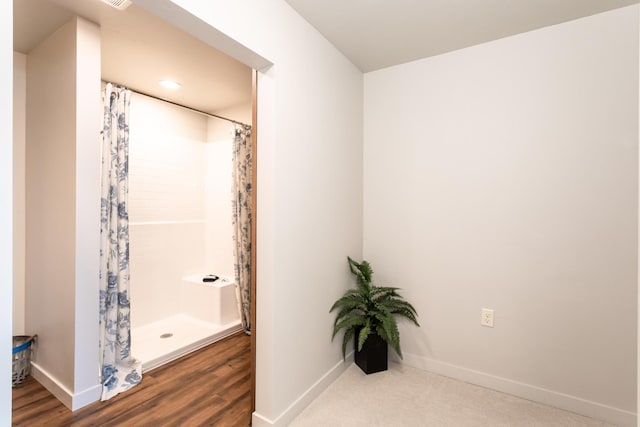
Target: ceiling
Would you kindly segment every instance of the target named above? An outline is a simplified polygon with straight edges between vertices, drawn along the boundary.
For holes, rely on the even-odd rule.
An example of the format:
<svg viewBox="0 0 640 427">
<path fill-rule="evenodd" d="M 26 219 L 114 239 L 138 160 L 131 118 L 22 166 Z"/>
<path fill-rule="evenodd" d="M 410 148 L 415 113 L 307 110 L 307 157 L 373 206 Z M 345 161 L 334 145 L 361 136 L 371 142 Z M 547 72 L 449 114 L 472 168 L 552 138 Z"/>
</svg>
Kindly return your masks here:
<svg viewBox="0 0 640 427">
<path fill-rule="evenodd" d="M 370 71 L 431 56 L 602 12 L 612 9 L 638 3 L 640 0 L 321 0 L 286 0 L 291 6 L 364 72 Z"/>
<path fill-rule="evenodd" d="M 251 69 L 243 64 L 185 33 L 133 4 L 123 11 L 119 11 L 97 0 L 14 0 L 14 50 L 26 54 L 76 14 L 101 25 L 101 44 L 102 76 L 103 80 L 121 84 L 132 89 L 211 113 L 222 113 L 230 111 L 251 111 Z M 173 79 L 183 86 L 177 90 L 164 89 L 157 82 L 164 79 Z M 229 117 L 242 121 L 244 117 Z"/>
<path fill-rule="evenodd" d="M 285 0 L 364 72 L 423 58 L 640 2 L 640 0 L 322 0 Z M 97 0 L 14 0 L 14 50 L 26 53 L 76 14 L 102 25 L 102 79 L 126 85 L 134 89 L 212 113 L 249 106 L 251 94 L 251 69 L 132 4 L 126 11 L 118 11 Z M 158 87 L 157 81 L 168 78 L 176 80 L 183 85 L 177 92 Z"/>
</svg>

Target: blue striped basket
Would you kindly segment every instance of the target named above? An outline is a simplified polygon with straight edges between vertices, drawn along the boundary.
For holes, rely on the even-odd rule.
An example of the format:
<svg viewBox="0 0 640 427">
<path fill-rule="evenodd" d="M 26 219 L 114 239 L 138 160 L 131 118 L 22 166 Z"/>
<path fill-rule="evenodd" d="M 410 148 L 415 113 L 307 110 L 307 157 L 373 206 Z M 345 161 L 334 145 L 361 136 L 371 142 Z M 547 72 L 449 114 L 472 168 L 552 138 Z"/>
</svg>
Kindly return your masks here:
<svg viewBox="0 0 640 427">
<path fill-rule="evenodd" d="M 33 349 L 32 344 L 38 336 L 34 335 L 32 336 L 13 336 L 12 363 L 12 387 L 16 387 L 24 381 L 30 372 L 31 363 L 30 362 L 32 350 Z"/>
</svg>

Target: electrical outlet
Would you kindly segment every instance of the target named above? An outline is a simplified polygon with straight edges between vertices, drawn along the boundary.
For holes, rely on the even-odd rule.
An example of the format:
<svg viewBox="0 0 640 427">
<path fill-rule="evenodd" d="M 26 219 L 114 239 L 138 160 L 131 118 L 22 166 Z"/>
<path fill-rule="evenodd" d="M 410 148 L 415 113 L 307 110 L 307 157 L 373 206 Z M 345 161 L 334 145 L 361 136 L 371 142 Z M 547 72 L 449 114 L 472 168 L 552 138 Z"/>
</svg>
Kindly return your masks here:
<svg viewBox="0 0 640 427">
<path fill-rule="evenodd" d="M 482 308 L 481 313 L 481 325 L 484 326 L 493 328 L 494 326 L 494 310 L 492 309 Z"/>
</svg>

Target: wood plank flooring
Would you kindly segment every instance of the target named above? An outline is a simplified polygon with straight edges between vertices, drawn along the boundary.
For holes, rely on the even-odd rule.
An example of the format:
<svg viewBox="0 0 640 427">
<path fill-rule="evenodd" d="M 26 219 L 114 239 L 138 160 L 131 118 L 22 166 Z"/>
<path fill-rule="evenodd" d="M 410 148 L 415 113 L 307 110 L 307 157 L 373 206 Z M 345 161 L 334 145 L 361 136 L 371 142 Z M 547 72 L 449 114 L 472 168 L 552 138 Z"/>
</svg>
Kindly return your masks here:
<svg viewBox="0 0 640 427">
<path fill-rule="evenodd" d="M 241 332 L 191 354 L 144 374 L 142 383 L 125 393 L 120 394 L 106 402 L 96 402 L 73 413 L 30 376 L 19 388 L 13 389 L 13 401 L 12 426 L 78 427 L 83 426 L 189 426 L 206 426 L 235 427 L 250 425 L 252 392 L 251 387 L 251 364 L 250 337 Z"/>
</svg>

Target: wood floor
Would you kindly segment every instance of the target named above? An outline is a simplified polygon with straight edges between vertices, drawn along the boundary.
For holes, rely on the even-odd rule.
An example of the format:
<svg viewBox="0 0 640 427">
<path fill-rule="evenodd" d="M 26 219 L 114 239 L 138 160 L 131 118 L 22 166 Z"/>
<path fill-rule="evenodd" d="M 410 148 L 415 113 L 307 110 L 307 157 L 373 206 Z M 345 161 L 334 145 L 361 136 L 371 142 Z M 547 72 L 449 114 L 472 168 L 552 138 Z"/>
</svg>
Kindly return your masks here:
<svg viewBox="0 0 640 427">
<path fill-rule="evenodd" d="M 249 426 L 251 417 L 251 367 L 250 337 L 241 332 L 180 359 L 144 374 L 142 383 L 125 393 L 120 394 L 106 402 L 97 402 L 72 413 L 30 376 L 19 388 L 13 389 L 12 426 L 45 426 L 49 427 L 66 426 L 195 426 Z"/>
</svg>

